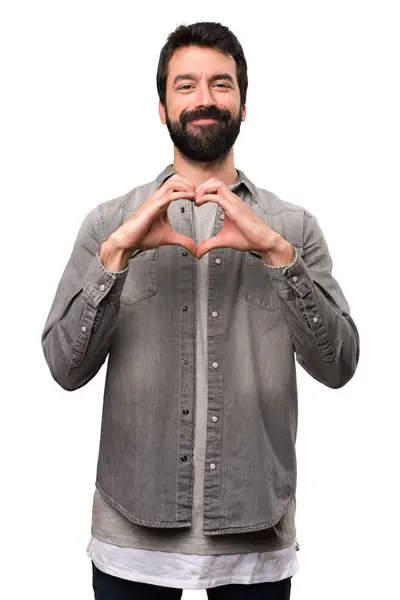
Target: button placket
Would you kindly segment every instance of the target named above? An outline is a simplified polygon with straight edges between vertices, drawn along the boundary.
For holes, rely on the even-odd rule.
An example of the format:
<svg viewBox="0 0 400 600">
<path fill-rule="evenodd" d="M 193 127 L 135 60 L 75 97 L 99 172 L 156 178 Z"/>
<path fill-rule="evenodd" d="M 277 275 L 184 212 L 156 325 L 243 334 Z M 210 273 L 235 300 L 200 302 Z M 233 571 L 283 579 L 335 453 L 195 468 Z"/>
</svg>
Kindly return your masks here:
<svg viewBox="0 0 400 600">
<path fill-rule="evenodd" d="M 222 444 L 223 392 L 223 372 L 222 368 L 223 350 L 223 292 L 224 271 L 226 259 L 225 250 L 220 248 L 210 252 L 209 271 L 208 317 L 207 321 L 208 329 L 208 354 L 209 358 L 208 377 L 208 407 L 206 450 L 206 468 L 204 476 L 204 497 L 205 501 L 204 514 L 204 524 L 209 529 L 211 522 L 214 526 L 218 520 L 218 503 L 220 480 L 218 475 L 221 462 Z M 222 223 L 219 219 L 214 225 L 213 235 L 217 235 Z"/>
<path fill-rule="evenodd" d="M 180 248 L 176 255 L 177 265 L 177 274 L 179 285 L 177 289 L 176 300 L 179 304 L 180 312 L 179 337 L 179 354 L 181 365 L 179 387 L 179 401 L 180 405 L 179 424 L 178 473 L 176 486 L 177 502 L 177 521 L 188 521 L 190 517 L 192 488 L 193 484 L 193 466 L 192 453 L 194 441 L 195 395 L 194 363 L 195 349 L 195 325 L 196 313 L 194 280 L 195 276 L 195 259 L 187 250 Z M 171 205 L 171 225 L 185 235 L 193 238 L 190 209 L 185 211 Z"/>
</svg>

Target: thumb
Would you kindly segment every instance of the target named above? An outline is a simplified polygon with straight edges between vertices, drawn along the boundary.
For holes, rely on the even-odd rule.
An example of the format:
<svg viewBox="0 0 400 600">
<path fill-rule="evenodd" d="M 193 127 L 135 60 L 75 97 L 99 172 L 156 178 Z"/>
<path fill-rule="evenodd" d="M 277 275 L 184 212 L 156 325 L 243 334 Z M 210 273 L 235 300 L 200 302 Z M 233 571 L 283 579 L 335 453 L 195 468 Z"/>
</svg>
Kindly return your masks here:
<svg viewBox="0 0 400 600">
<path fill-rule="evenodd" d="M 193 239 L 188 236 L 176 232 L 168 238 L 168 244 L 181 246 L 185 248 L 197 259 L 197 247 Z"/>
<path fill-rule="evenodd" d="M 208 239 L 201 242 L 197 249 L 197 258 L 200 259 L 207 253 L 213 249 L 221 247 L 220 241 L 216 236 L 213 237 Z"/>
</svg>

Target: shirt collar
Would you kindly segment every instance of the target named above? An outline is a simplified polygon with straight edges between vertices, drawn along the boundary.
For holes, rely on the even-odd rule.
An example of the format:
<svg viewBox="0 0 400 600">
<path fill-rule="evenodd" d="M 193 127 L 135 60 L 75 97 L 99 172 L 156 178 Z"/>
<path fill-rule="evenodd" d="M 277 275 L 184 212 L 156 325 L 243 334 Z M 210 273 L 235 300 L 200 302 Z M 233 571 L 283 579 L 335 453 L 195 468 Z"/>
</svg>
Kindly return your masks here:
<svg viewBox="0 0 400 600">
<path fill-rule="evenodd" d="M 229 189 L 234 192 L 243 185 L 247 188 L 253 197 L 254 201 L 257 197 L 257 189 L 255 185 L 247 178 L 243 171 L 236 169 L 238 174 L 238 178 L 236 182 L 228 187 Z M 177 172 L 170 163 L 156 178 L 157 188 L 161 187 L 166 180 L 171 176 Z"/>
</svg>

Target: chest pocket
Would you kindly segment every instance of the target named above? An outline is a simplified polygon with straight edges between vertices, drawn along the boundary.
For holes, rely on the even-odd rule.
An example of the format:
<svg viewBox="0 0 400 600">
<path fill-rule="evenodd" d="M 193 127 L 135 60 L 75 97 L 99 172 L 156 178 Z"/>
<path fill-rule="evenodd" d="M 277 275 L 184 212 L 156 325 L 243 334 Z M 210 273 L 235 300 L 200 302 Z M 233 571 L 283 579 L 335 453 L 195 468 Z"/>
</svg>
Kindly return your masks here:
<svg viewBox="0 0 400 600">
<path fill-rule="evenodd" d="M 158 248 L 138 252 L 131 257 L 129 261 L 129 269 L 121 296 L 121 304 L 131 306 L 137 303 L 157 294 L 158 290 Z"/>
<path fill-rule="evenodd" d="M 269 274 L 268 269 L 264 263 L 262 258 L 251 252 L 246 252 L 245 271 L 245 288 L 244 292 L 246 301 L 251 304 L 265 310 L 272 311 L 280 310 L 281 302 L 277 293 L 273 287 Z M 296 246 L 300 256 L 303 254 L 303 249 Z"/>
</svg>

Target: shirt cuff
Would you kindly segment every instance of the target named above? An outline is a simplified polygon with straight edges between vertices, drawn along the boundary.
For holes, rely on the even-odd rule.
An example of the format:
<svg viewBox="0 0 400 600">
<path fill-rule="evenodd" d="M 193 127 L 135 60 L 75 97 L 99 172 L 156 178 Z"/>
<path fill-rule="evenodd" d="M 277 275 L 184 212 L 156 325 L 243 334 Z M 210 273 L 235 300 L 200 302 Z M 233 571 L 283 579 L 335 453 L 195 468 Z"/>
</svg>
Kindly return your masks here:
<svg viewBox="0 0 400 600">
<path fill-rule="evenodd" d="M 97 306 L 108 294 L 115 299 L 120 296 L 129 270 L 129 265 L 121 271 L 117 272 L 111 272 L 106 270 L 100 260 L 99 253 L 97 253 L 93 259 L 86 273 L 83 290 L 88 298 Z"/>
<path fill-rule="evenodd" d="M 288 291 L 292 289 L 295 291 L 298 296 L 302 297 L 308 293 L 312 287 L 312 281 L 300 253 L 299 249 L 293 246 L 295 256 L 293 262 L 286 265 L 275 266 L 264 263 L 265 268 L 268 269 L 270 278 L 276 291 Z"/>
</svg>

